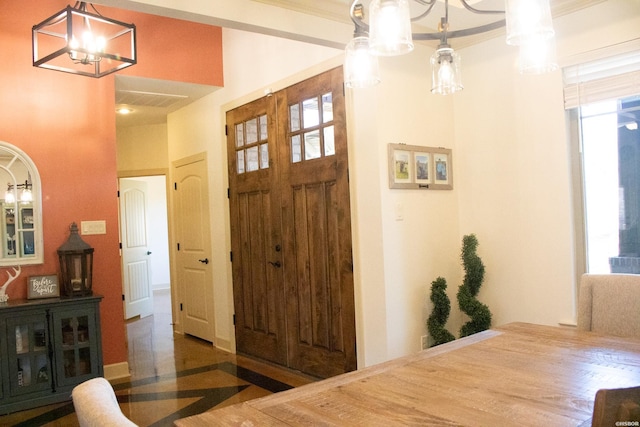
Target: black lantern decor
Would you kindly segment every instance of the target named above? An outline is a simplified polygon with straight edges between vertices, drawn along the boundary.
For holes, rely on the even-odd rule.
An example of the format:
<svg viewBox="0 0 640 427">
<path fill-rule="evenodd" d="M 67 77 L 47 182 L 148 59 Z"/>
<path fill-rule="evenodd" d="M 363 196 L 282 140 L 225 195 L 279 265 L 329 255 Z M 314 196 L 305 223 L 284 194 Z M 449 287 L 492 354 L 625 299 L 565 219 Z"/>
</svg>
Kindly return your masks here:
<svg viewBox="0 0 640 427">
<path fill-rule="evenodd" d="M 57 252 L 59 256 L 61 272 L 61 278 L 64 294 L 70 297 L 92 295 L 92 278 L 93 256 L 94 249 L 82 240 L 78 233 L 78 228 L 75 222 L 70 225 L 70 235 L 67 241 L 58 248 Z"/>
</svg>

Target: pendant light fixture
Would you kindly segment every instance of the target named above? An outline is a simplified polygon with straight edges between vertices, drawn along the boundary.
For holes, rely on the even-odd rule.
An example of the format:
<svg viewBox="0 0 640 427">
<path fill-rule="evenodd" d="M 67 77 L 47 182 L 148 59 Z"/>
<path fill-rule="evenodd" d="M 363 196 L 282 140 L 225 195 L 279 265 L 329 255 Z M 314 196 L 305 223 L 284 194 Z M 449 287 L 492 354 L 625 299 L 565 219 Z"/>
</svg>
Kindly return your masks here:
<svg viewBox="0 0 640 427">
<path fill-rule="evenodd" d="M 77 1 L 73 7 L 69 6 L 34 26 L 32 32 L 33 66 L 98 78 L 136 64 L 136 25 L 122 22 L 102 16 L 91 3 Z"/>
<path fill-rule="evenodd" d="M 370 48 L 374 54 L 382 56 L 396 56 L 411 52 L 414 47 L 412 39 L 410 12 L 408 0 L 373 0 L 370 6 L 371 13 L 370 28 Z"/>
<path fill-rule="evenodd" d="M 430 61 L 432 69 L 432 85 L 431 92 L 443 95 L 452 94 L 464 89 L 461 81 L 460 62 L 460 57 L 447 43 L 439 46 L 435 53 L 431 57 Z"/>
<path fill-rule="evenodd" d="M 551 71 L 557 68 L 555 57 L 554 32 L 551 19 L 549 0 L 505 0 L 505 10 L 482 10 L 472 7 L 469 0 L 458 0 L 467 11 L 476 14 L 500 16 L 496 21 L 469 28 L 450 30 L 449 0 L 410 0 L 422 11 L 415 17 L 410 16 L 409 0 L 373 0 L 370 5 L 371 18 L 366 22 L 361 0 L 353 0 L 349 14 L 356 27 L 353 43 L 349 43 L 346 51 L 345 70 L 351 70 L 356 57 L 353 53 L 356 44 L 364 51 L 366 45 L 363 40 L 356 43 L 355 39 L 370 33 L 369 48 L 370 54 L 389 56 L 404 54 L 412 51 L 414 41 L 439 40 L 438 48 L 431 58 L 432 74 L 432 93 L 447 95 L 462 90 L 460 57 L 450 45 L 449 40 L 478 34 L 507 26 L 507 44 L 520 46 L 520 72 L 525 73 L 538 73 Z M 411 28 L 412 22 L 421 20 L 431 14 L 437 2 L 444 3 L 444 15 L 440 19 L 437 32 L 424 33 L 412 32 Z M 345 71 L 345 77 L 348 87 L 370 87 L 380 81 L 378 73 L 374 76 L 359 75 L 358 84 L 350 84 Z"/>
<path fill-rule="evenodd" d="M 352 88 L 362 88 L 372 86 L 380 82 L 378 57 L 372 53 L 370 46 L 370 40 L 367 32 L 363 31 L 361 27 L 356 26 L 356 31 L 353 38 L 347 45 L 345 50 L 344 81 L 346 86 Z M 355 4 L 351 6 L 358 9 L 351 12 L 362 18 L 363 10 L 363 6 Z"/>
</svg>

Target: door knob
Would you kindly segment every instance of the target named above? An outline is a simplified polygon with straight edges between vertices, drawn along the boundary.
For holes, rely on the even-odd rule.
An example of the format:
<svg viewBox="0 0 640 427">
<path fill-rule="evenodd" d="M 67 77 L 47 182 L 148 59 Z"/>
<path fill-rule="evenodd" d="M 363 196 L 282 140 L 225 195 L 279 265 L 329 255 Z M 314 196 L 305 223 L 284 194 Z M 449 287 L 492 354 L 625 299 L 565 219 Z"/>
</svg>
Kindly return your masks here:
<svg viewBox="0 0 640 427">
<path fill-rule="evenodd" d="M 148 252 L 145 254 L 150 255 L 153 253 L 151 251 L 146 251 Z"/>
<path fill-rule="evenodd" d="M 208 258 L 204 258 L 206 259 L 199 259 L 198 261 L 205 264 L 208 264 L 209 262 Z"/>
<path fill-rule="evenodd" d="M 278 261 L 273 262 L 269 261 L 269 265 L 270 264 L 275 267 L 278 268 L 282 267 L 281 266 L 281 263 Z"/>
</svg>

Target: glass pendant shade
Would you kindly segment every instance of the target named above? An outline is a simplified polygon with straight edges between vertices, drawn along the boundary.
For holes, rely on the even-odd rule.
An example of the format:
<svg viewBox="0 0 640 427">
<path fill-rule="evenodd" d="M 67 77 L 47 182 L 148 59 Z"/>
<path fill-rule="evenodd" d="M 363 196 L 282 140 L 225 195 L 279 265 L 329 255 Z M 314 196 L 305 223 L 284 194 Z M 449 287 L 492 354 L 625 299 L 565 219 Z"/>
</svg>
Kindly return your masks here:
<svg viewBox="0 0 640 427">
<path fill-rule="evenodd" d="M 446 46 L 439 48 L 431 57 L 430 61 L 432 69 L 432 85 L 431 92 L 443 95 L 451 94 L 462 90 L 463 86 L 461 81 L 460 62 L 460 57 L 451 47 Z"/>
<path fill-rule="evenodd" d="M 528 42 L 527 40 L 533 38 L 537 39 L 540 38 L 546 39 L 554 36 L 554 32 L 549 4 L 549 0 L 506 0 L 506 44 L 519 46 Z"/>
<path fill-rule="evenodd" d="M 5 196 L 4 202 L 8 204 L 12 204 L 15 203 L 16 199 L 15 197 L 14 190 L 10 188 L 6 191 Z"/>
<path fill-rule="evenodd" d="M 370 46 L 374 54 L 382 56 L 394 56 L 404 54 L 412 51 L 414 47 L 411 32 L 411 20 L 408 0 L 373 0 L 370 6 Z"/>
<path fill-rule="evenodd" d="M 555 41 L 554 38 L 531 38 L 520 46 L 519 59 L 519 70 L 521 74 L 540 74 L 557 70 L 559 67 L 556 61 Z"/>
<path fill-rule="evenodd" d="M 380 82 L 379 66 L 377 57 L 370 52 L 369 37 L 354 37 L 348 44 L 345 50 L 344 77 L 345 85 L 351 88 L 362 88 L 371 87 Z"/>
</svg>

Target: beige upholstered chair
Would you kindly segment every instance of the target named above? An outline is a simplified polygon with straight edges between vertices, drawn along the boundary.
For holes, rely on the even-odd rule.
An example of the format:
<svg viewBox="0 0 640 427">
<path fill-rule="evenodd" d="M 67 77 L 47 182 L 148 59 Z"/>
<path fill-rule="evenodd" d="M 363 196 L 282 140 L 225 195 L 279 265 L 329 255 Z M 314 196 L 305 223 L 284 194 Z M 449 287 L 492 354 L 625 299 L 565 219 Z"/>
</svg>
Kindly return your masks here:
<svg viewBox="0 0 640 427">
<path fill-rule="evenodd" d="M 99 377 L 84 382 L 76 386 L 72 392 L 72 397 L 75 410 L 81 427 L 137 427 L 121 411 L 111 384 L 105 378 Z"/>
<path fill-rule="evenodd" d="M 631 336 L 640 337 L 640 275 L 624 274 L 584 274 L 581 279 L 581 283 L 579 291 L 577 325 L 580 330 L 595 331 L 618 336 Z"/>
<path fill-rule="evenodd" d="M 640 387 L 631 387 L 633 388 L 611 389 L 601 389 L 597 391 L 594 404 L 594 408 L 592 422 L 592 427 L 606 427 L 618 425 L 637 425 L 634 423 L 623 423 L 626 422 L 635 422 L 640 421 Z"/>
</svg>

